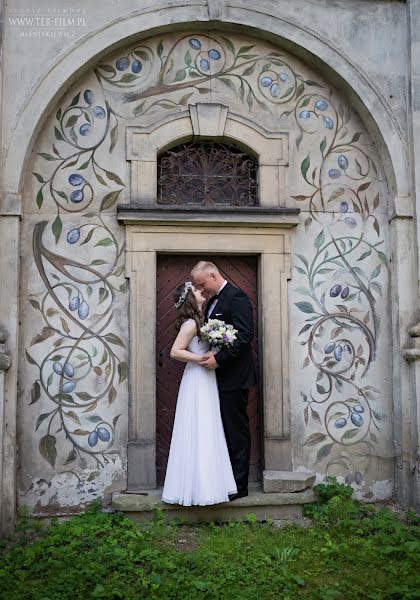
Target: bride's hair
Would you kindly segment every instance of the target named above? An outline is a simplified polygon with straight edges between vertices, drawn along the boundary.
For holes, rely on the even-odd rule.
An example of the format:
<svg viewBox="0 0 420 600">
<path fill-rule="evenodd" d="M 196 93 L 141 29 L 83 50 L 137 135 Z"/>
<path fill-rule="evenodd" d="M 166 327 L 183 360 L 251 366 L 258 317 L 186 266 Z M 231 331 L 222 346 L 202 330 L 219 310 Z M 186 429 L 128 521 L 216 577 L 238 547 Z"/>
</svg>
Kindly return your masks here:
<svg viewBox="0 0 420 600">
<path fill-rule="evenodd" d="M 198 332 L 203 323 L 203 318 L 200 311 L 192 289 L 189 289 L 186 296 L 185 300 L 177 310 L 177 317 L 175 324 L 176 332 L 178 333 L 183 322 L 184 322 L 188 319 L 193 319 L 196 324 Z M 181 284 L 175 291 L 173 297 L 175 304 L 179 299 L 184 290 L 185 284 Z"/>
</svg>

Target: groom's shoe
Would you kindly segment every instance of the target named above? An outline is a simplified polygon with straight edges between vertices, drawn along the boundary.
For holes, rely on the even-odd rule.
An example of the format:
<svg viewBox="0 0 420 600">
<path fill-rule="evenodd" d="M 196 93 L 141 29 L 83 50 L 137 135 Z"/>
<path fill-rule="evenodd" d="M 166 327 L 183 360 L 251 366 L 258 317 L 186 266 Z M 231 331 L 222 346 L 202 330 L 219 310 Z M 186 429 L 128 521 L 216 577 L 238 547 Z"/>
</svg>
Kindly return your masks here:
<svg viewBox="0 0 420 600">
<path fill-rule="evenodd" d="M 246 489 L 244 490 L 238 491 L 238 492 L 234 494 L 230 494 L 229 497 L 229 501 L 237 500 L 236 499 L 248 496 L 248 489 Z"/>
</svg>

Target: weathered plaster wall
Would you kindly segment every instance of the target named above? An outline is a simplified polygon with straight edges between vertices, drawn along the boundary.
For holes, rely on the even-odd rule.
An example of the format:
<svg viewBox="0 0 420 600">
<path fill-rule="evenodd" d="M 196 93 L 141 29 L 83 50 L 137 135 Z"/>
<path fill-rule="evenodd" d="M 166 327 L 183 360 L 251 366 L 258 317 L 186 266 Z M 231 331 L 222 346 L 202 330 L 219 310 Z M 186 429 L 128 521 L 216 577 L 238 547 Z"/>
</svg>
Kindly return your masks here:
<svg viewBox="0 0 420 600">
<path fill-rule="evenodd" d="M 46 506 L 78 506 L 98 495 L 125 488 L 128 390 L 127 384 L 128 301 L 123 271 L 123 230 L 116 222 L 115 203 L 129 200 L 130 184 L 124 137 L 124 125 L 146 125 L 197 102 L 218 102 L 270 131 L 289 132 L 289 166 L 286 181 L 287 205 L 301 207 L 301 221 L 294 240 L 293 276 L 289 286 L 292 430 L 294 468 L 339 474 L 369 497 L 386 497 L 391 494 L 393 473 L 392 410 L 390 391 L 388 240 L 388 192 L 381 162 L 367 130 L 344 95 L 316 70 L 280 47 L 247 35 L 212 30 L 205 33 L 191 30 L 146 38 L 105 56 L 73 84 L 50 113 L 35 146 L 25 182 L 22 253 L 21 304 L 22 319 L 19 406 L 19 500 L 42 512 Z"/>
</svg>

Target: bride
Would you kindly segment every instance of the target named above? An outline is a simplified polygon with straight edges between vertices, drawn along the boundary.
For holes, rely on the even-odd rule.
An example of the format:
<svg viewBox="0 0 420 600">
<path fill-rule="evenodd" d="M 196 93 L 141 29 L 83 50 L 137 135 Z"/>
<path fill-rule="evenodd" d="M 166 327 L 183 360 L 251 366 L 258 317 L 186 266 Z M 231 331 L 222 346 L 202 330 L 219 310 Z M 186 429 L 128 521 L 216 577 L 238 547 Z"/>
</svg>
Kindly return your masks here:
<svg viewBox="0 0 420 600">
<path fill-rule="evenodd" d="M 171 350 L 171 358 L 187 363 L 180 384 L 168 462 L 162 497 L 163 502 L 188 506 L 216 504 L 229 501 L 228 495 L 236 493 L 237 489 L 233 474 L 221 418 L 218 389 L 215 371 L 206 369 L 199 364 L 203 355 L 210 350 L 208 344 L 200 340 L 198 333 L 203 321 L 202 310 L 205 299 L 199 290 L 195 288 L 190 281 L 180 285 L 174 296 L 175 306 L 178 312 L 176 326 L 178 333 Z"/>
</svg>

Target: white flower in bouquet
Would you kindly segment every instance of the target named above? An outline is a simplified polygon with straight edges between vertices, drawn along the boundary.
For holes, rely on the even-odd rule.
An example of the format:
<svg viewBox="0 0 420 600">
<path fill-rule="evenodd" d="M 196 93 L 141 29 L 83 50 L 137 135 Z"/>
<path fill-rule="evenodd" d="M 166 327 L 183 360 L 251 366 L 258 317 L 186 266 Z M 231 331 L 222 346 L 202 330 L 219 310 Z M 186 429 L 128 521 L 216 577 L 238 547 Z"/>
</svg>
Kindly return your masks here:
<svg viewBox="0 0 420 600">
<path fill-rule="evenodd" d="M 218 351 L 224 348 L 226 348 L 232 345 L 236 339 L 238 331 L 232 325 L 228 324 L 221 320 L 217 319 L 209 319 L 207 323 L 200 328 L 200 335 L 201 339 L 207 341 L 210 345 Z"/>
</svg>

